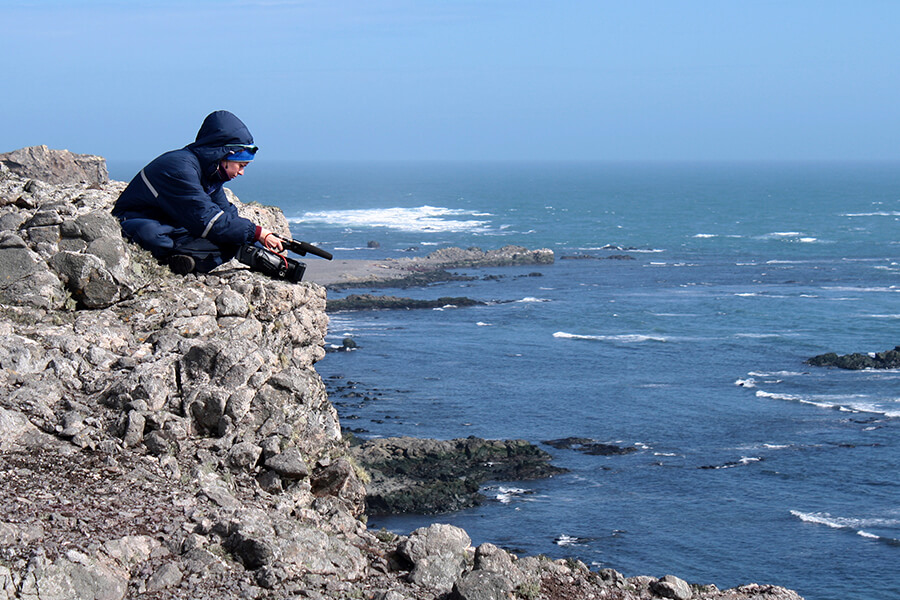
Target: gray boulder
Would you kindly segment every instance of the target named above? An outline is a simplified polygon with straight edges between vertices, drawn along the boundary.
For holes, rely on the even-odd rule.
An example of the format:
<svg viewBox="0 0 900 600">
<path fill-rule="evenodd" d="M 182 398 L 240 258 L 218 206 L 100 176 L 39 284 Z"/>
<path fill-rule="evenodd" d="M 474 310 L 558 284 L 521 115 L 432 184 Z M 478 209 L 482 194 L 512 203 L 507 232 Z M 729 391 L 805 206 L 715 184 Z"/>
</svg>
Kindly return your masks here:
<svg viewBox="0 0 900 600">
<path fill-rule="evenodd" d="M 80 215 L 75 220 L 75 225 L 79 234 L 78 236 L 89 242 L 101 239 L 111 239 L 109 238 L 121 239 L 121 231 L 117 220 L 105 209 L 96 209 Z"/>
<path fill-rule="evenodd" d="M 409 573 L 408 580 L 415 585 L 439 592 L 446 592 L 452 589 L 466 568 L 465 558 L 455 555 L 434 555 L 420 559 Z"/>
<path fill-rule="evenodd" d="M 504 550 L 493 544 L 487 543 L 483 543 L 476 548 L 475 555 L 475 569 L 482 571 L 493 573 L 499 576 L 509 584 L 511 588 L 516 588 L 527 582 L 527 577 L 518 567 L 513 560 L 513 556 Z"/>
<path fill-rule="evenodd" d="M 169 562 L 164 564 L 156 571 L 149 578 L 146 585 L 146 591 L 150 593 L 157 592 L 164 589 L 176 586 L 182 581 L 184 576 L 181 570 L 177 564 L 173 562 Z"/>
<path fill-rule="evenodd" d="M 678 600 L 690 600 L 693 594 L 689 585 L 683 580 L 672 575 L 667 575 L 662 578 L 650 584 L 650 589 L 656 594 L 663 597 Z"/>
<path fill-rule="evenodd" d="M 464 574 L 454 586 L 454 593 L 459 600 L 511 600 L 515 597 L 513 593 L 514 587 L 508 579 L 497 573 L 481 570 L 475 570 Z"/>
<path fill-rule="evenodd" d="M 19 588 L 18 600 L 119 600 L 125 597 L 128 580 L 127 573 L 109 561 L 91 557 L 71 549 L 66 555 L 51 562 L 41 555 L 31 560 Z"/>
<path fill-rule="evenodd" d="M 262 452 L 262 448 L 250 442 L 244 441 L 236 444 L 228 451 L 227 460 L 230 465 L 235 468 L 242 469 L 252 468 L 257 462 Z"/>
<path fill-rule="evenodd" d="M 220 317 L 245 317 L 249 311 L 249 304 L 244 296 L 233 290 L 229 289 L 225 289 L 217 296 L 216 301 L 217 315 Z"/>
<path fill-rule="evenodd" d="M 412 532 L 405 541 L 401 543 L 398 549 L 402 555 L 414 564 L 424 558 L 431 556 L 445 555 L 468 556 L 471 544 L 471 539 L 463 529 L 447 524 L 436 523 L 426 527 L 422 527 Z"/>
<path fill-rule="evenodd" d="M 61 277 L 69 291 L 79 304 L 87 308 L 100 308 L 109 306 L 120 298 L 120 290 L 117 283 L 100 258 L 92 254 L 78 253 L 64 251 L 56 254 L 51 258 L 49 264 Z"/>
<path fill-rule="evenodd" d="M 309 469 L 300 452 L 295 448 L 290 448 L 279 454 L 273 456 L 265 461 L 265 466 L 273 471 L 283 478 L 289 480 L 299 480 L 309 477 Z"/>
<path fill-rule="evenodd" d="M 24 242 L 16 234 L 7 234 L 0 239 L 0 302 L 11 305 L 22 305 L 45 309 L 60 307 L 66 296 L 62 283 L 55 273 L 47 269 L 47 265 L 37 253 L 27 247 Z"/>
<path fill-rule="evenodd" d="M 226 540 L 226 547 L 242 560 L 247 569 L 263 570 L 262 575 L 269 577 L 268 583 L 269 587 L 278 580 L 289 579 L 304 573 L 338 577 L 350 581 L 361 579 L 366 574 L 366 561 L 359 549 L 343 540 L 290 518 L 253 509 L 240 511 L 233 519 L 220 525 Z"/>
<path fill-rule="evenodd" d="M 446 592 L 451 590 L 470 562 L 471 540 L 465 531 L 457 527 L 446 524 L 435 524 L 415 530 L 399 546 L 397 551 L 413 565 L 408 576 L 411 583 L 441 592 Z"/>
<path fill-rule="evenodd" d="M 106 184 L 109 180 L 106 160 L 98 156 L 73 153 L 67 150 L 53 150 L 44 145 L 21 148 L 11 152 L 0 154 L 0 162 L 8 167 L 13 172 L 23 177 L 36 179 L 52 184 L 75 184 L 79 183 L 96 184 Z"/>
</svg>

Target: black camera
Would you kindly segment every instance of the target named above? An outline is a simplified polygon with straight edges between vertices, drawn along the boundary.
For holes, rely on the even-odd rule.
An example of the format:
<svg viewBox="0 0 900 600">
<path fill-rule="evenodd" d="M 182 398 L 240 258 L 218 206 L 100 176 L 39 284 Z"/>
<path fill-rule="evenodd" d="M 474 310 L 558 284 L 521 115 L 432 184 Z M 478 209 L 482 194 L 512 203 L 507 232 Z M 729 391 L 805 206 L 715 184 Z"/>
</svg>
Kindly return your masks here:
<svg viewBox="0 0 900 600">
<path fill-rule="evenodd" d="M 308 253 L 324 258 L 331 261 L 334 255 L 318 247 L 303 241 L 298 241 L 291 239 L 281 239 L 285 248 L 298 254 L 304 257 Z"/>
<path fill-rule="evenodd" d="M 236 256 L 238 261 L 249 266 L 253 270 L 258 271 L 273 278 L 282 279 L 296 283 L 302 280 L 306 267 L 305 263 L 280 255 L 255 245 L 242 245 Z"/>
</svg>

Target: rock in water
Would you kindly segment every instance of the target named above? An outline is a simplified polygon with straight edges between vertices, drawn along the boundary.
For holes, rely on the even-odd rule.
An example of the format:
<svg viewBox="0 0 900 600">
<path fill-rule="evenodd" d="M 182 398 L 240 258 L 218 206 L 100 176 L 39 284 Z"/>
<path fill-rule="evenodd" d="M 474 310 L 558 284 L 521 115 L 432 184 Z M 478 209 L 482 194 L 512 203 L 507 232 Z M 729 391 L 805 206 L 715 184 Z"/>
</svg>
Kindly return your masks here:
<svg viewBox="0 0 900 600">
<path fill-rule="evenodd" d="M 895 369 L 900 368 L 900 345 L 891 350 L 878 353 L 866 354 L 856 353 L 844 355 L 838 355 L 834 353 L 828 353 L 809 358 L 806 363 L 813 366 L 828 366 L 851 370 L 878 369 Z"/>
<path fill-rule="evenodd" d="M 505 481 L 534 479 L 554 476 L 567 471 L 550 464 L 550 455 L 524 440 L 488 440 L 472 437 L 447 441 L 404 437 L 375 439 L 351 446 L 351 454 L 370 476 L 366 495 L 367 511 L 372 514 L 415 513 L 421 514 L 451 512 L 480 504 L 485 498 L 480 492 L 481 484 L 487 481 Z"/>
</svg>

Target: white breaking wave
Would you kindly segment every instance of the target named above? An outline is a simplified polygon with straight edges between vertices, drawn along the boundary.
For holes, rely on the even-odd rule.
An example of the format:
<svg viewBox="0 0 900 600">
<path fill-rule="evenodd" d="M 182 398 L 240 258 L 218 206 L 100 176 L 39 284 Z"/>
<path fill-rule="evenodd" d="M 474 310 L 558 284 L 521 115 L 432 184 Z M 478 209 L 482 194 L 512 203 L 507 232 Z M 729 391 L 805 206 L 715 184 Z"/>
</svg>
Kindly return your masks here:
<svg viewBox="0 0 900 600">
<path fill-rule="evenodd" d="M 410 208 L 401 207 L 307 212 L 300 216 L 287 219 L 292 223 L 335 225 L 350 228 L 384 228 L 412 232 L 438 233 L 451 232 L 489 232 L 489 221 L 477 219 L 466 219 L 465 217 L 479 217 L 490 216 L 486 213 L 428 206 Z"/>
<path fill-rule="evenodd" d="M 602 335 L 586 335 L 576 334 L 559 331 L 554 333 L 553 337 L 557 338 L 602 341 L 610 341 L 628 343 L 637 343 L 650 341 L 661 342 L 667 342 L 668 338 L 636 334 Z"/>
<path fill-rule="evenodd" d="M 820 241 L 818 238 L 799 232 L 790 231 L 792 232 L 774 232 L 760 236 L 760 239 L 771 239 L 782 240 L 797 241 L 801 243 L 812 243 Z"/>
<path fill-rule="evenodd" d="M 549 299 L 530 297 L 526 297 L 516 301 L 520 303 L 534 303 L 551 302 L 551 300 Z"/>
<path fill-rule="evenodd" d="M 900 526 L 900 520 L 896 519 L 876 518 L 851 518 L 835 516 L 822 512 L 815 513 L 790 510 L 790 514 L 804 522 L 821 525 L 835 529 L 848 530 L 863 538 L 881 540 L 894 544 L 898 542 L 896 538 L 881 536 L 862 529 L 865 528 L 895 528 Z"/>
<path fill-rule="evenodd" d="M 507 504 L 524 495 L 531 494 L 531 491 L 523 488 L 507 487 L 501 486 L 497 488 L 497 492 L 495 498 L 499 503 Z"/>
<path fill-rule="evenodd" d="M 762 457 L 742 457 L 735 461 L 728 462 L 721 465 L 713 465 L 700 467 L 703 469 L 714 470 L 728 469 L 747 465 L 762 461 Z"/>
<path fill-rule="evenodd" d="M 747 374 L 752 377 L 780 377 L 801 376 L 806 375 L 809 373 L 790 371 L 759 372 L 752 371 Z"/>
<path fill-rule="evenodd" d="M 900 519 L 892 518 L 875 517 L 869 518 L 853 518 L 833 516 L 828 513 L 823 512 L 811 513 L 805 513 L 800 511 L 790 510 L 791 514 L 799 518 L 803 521 L 826 525 L 830 527 L 837 528 L 888 527 L 896 527 L 900 526 Z"/>
<path fill-rule="evenodd" d="M 891 293 L 895 293 L 900 292 L 900 289 L 895 286 L 883 287 L 861 287 L 839 286 L 825 286 L 821 289 L 832 291 L 847 292 L 873 292 L 880 293 L 884 292 Z"/>
<path fill-rule="evenodd" d="M 900 418 L 900 409 L 889 409 L 873 401 L 869 396 L 862 394 L 843 394 L 827 395 L 829 394 L 805 396 L 793 394 L 781 394 L 757 390 L 755 395 L 760 398 L 790 401 L 843 412 L 875 414 L 890 418 Z"/>
<path fill-rule="evenodd" d="M 565 534 L 561 534 L 554 539 L 554 543 L 560 546 L 570 546 L 583 544 L 590 540 L 586 538 L 580 538 L 572 536 Z"/>
<path fill-rule="evenodd" d="M 879 212 L 857 213 L 844 213 L 839 216 L 846 217 L 867 217 L 878 216 L 895 217 L 900 216 L 900 211 L 877 211 Z"/>
<path fill-rule="evenodd" d="M 875 535 L 862 530 L 860 530 L 856 532 L 859 536 L 872 539 L 882 539 L 881 536 Z"/>
<path fill-rule="evenodd" d="M 785 334 L 779 333 L 735 333 L 733 337 L 740 338 L 762 339 L 771 338 L 779 338 L 784 337 Z"/>
</svg>

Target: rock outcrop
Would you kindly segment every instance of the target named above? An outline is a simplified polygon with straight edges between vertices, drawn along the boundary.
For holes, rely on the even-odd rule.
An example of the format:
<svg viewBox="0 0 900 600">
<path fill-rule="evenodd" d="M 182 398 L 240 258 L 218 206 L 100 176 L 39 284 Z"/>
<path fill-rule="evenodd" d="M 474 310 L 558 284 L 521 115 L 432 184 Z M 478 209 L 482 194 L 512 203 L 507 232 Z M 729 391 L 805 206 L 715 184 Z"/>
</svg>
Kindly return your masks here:
<svg viewBox="0 0 900 600">
<path fill-rule="evenodd" d="M 404 437 L 400 438 L 382 438 L 365 441 L 351 446 L 351 456 L 367 471 L 366 494 L 367 514 L 418 513 L 422 514 L 451 512 L 478 505 L 484 501 L 484 496 L 480 493 L 481 485 L 487 481 L 516 481 L 550 477 L 567 471 L 550 464 L 550 455 L 524 440 L 486 440 L 473 437 L 451 440 L 435 440 Z"/>
<path fill-rule="evenodd" d="M 120 597 L 151 588 L 178 586 L 194 597 L 215 596 L 238 585 L 271 590 L 308 575 L 336 576 L 342 581 L 359 581 L 368 571 L 362 548 L 374 540 L 361 521 L 365 491 L 346 455 L 336 413 L 313 366 L 324 355 L 325 293 L 320 286 L 268 280 L 236 264 L 225 265 L 214 275 L 177 277 L 140 249 L 125 242 L 109 210 L 124 183 L 55 185 L 19 176 L 0 165 L 0 299 L 0 422 L 3 431 L 1 522 L 9 528 L 3 564 L 12 564 L 9 580 L 20 598 L 51 585 L 72 592 L 64 597 Z M 231 573 L 240 565 L 240 577 L 211 585 L 194 574 L 212 572 Z M 87 591 L 87 581 L 103 590 Z"/>
<path fill-rule="evenodd" d="M 417 287 L 452 281 L 472 281 L 474 277 L 450 272 L 446 269 L 460 269 L 553 264 L 555 259 L 553 251 L 549 249 L 530 250 L 520 246 L 508 245 L 499 249 L 485 251 L 479 248 L 470 248 L 466 249 L 455 247 L 442 248 L 425 256 L 383 261 L 382 265 L 383 269 L 380 273 L 345 279 L 328 285 L 328 289 L 341 290 L 365 287 L 392 288 L 404 288 Z"/>
<path fill-rule="evenodd" d="M 106 160 L 98 156 L 73 153 L 67 150 L 58 150 L 50 149 L 45 145 L 19 149 L 11 152 L 0 154 L 0 163 L 6 166 L 10 171 L 24 177 L 36 179 L 51 184 L 87 184 L 91 186 L 100 186 L 109 182 Z"/>
<path fill-rule="evenodd" d="M 489 544 L 474 548 L 463 530 L 438 524 L 403 537 L 365 527 L 363 475 L 341 435 L 337 414 L 313 365 L 325 355 L 325 290 L 316 284 L 275 282 L 232 262 L 207 275 L 175 276 L 138 248 L 123 241 L 109 209 L 125 183 L 84 176 L 58 180 L 40 169 L 39 151 L 32 171 L 17 157 L 0 163 L 0 599 L 245 598 L 359 598 L 385 600 L 455 598 L 648 598 L 652 594 L 691 593 L 693 598 L 798 599 L 788 590 L 757 586 L 722 592 L 650 577 L 626 578 L 612 570 L 594 572 L 579 562 L 517 557 Z M 288 230 L 279 210 L 241 206 L 239 210 L 276 231 Z"/>
<path fill-rule="evenodd" d="M 367 310 L 430 309 L 452 307 L 465 307 L 485 305 L 485 302 L 463 297 L 443 297 L 432 300 L 426 300 L 388 296 L 381 296 L 369 294 L 351 294 L 345 298 L 329 300 L 327 306 L 328 312 L 333 312 L 353 310 Z"/>
<path fill-rule="evenodd" d="M 819 366 L 834 367 L 851 370 L 878 369 L 895 369 L 900 368 L 900 345 L 893 349 L 882 352 L 869 354 L 855 353 L 844 355 L 839 355 L 835 353 L 827 353 L 810 358 L 805 362 L 812 366 Z"/>
<path fill-rule="evenodd" d="M 629 454 L 637 451 L 638 447 L 632 446 L 623 447 L 617 445 L 598 442 L 590 438 L 571 437 L 553 440 L 546 440 L 541 443 L 543 443 L 557 449 L 573 449 L 589 455 L 610 456 Z"/>
</svg>

